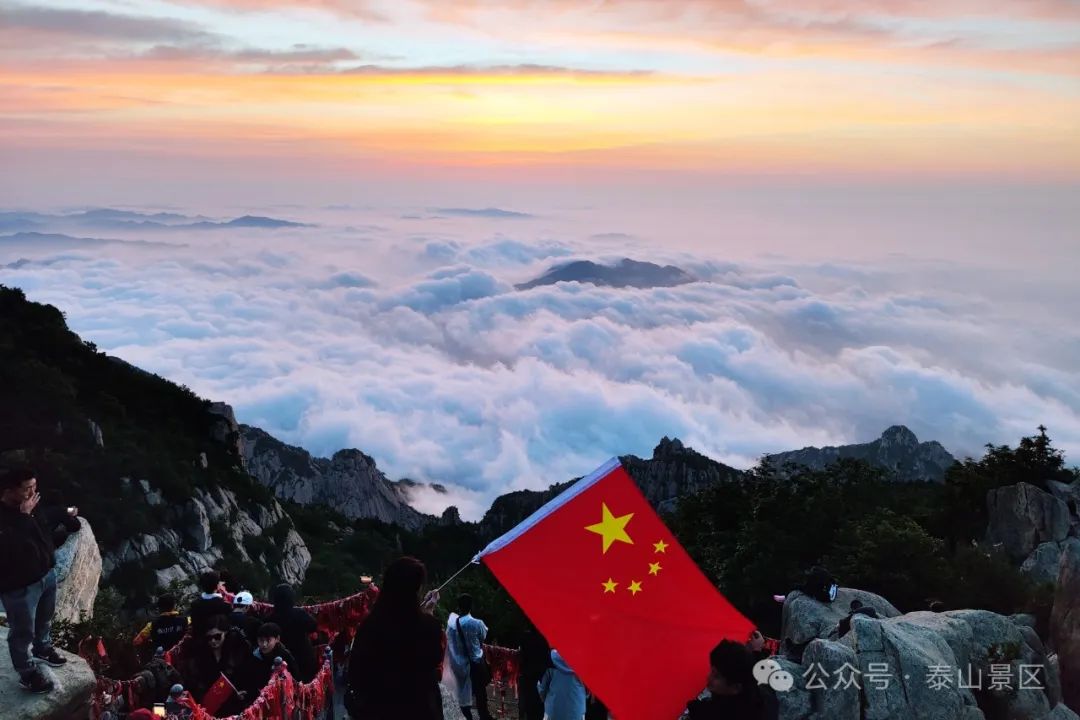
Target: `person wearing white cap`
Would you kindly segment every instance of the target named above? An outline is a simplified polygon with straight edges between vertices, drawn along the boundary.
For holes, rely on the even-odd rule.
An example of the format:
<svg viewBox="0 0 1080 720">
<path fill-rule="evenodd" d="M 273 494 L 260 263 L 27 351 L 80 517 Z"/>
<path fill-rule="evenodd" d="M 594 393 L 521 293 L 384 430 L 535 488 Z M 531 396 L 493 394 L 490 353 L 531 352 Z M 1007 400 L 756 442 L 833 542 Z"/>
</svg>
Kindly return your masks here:
<svg viewBox="0 0 1080 720">
<path fill-rule="evenodd" d="M 230 621 L 233 629 L 239 633 L 248 643 L 254 647 L 257 641 L 258 631 L 264 620 L 257 615 L 254 610 L 254 597 L 249 591 L 243 590 L 235 595 L 233 599 L 233 610 L 230 616 Z"/>
</svg>

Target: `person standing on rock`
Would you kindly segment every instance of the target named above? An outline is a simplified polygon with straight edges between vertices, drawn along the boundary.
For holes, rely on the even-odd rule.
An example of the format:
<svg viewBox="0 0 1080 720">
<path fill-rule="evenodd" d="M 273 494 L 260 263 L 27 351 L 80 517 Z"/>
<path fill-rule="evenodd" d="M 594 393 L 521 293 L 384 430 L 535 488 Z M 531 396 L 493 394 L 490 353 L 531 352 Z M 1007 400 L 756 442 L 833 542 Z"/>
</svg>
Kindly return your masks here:
<svg viewBox="0 0 1080 720">
<path fill-rule="evenodd" d="M 41 498 L 34 473 L 26 468 L 11 469 L 0 478 L 0 545 L 4 558 L 0 565 L 0 599 L 7 615 L 9 652 L 23 688 L 33 693 L 47 693 L 53 689 L 53 683 L 34 663 L 35 659 L 52 667 L 62 667 L 67 661 L 52 647 L 51 628 L 56 603 L 55 549 L 53 531 L 62 524 L 66 530 L 74 532 L 80 528 L 76 508 L 58 509 L 38 508 Z"/>
<path fill-rule="evenodd" d="M 487 686 L 490 681 L 490 672 L 484 658 L 483 643 L 487 636 L 488 629 L 484 621 L 472 616 L 473 598 L 466 593 L 458 597 L 457 612 L 450 615 L 447 631 L 450 665 L 458 685 L 459 704 L 466 718 L 472 718 L 472 707 L 476 707 L 480 720 L 492 720 L 487 700 Z"/>
<path fill-rule="evenodd" d="M 421 604 L 420 591 L 426 580 L 426 569 L 422 562 L 412 557 L 403 557 L 393 562 L 385 571 L 381 590 L 371 611 L 358 628 L 352 645 L 347 672 L 346 708 L 355 720 L 443 720 L 444 716 L 439 683 L 444 652 L 444 638 L 440 624 L 432 615 L 439 596 L 433 590 Z"/>
</svg>

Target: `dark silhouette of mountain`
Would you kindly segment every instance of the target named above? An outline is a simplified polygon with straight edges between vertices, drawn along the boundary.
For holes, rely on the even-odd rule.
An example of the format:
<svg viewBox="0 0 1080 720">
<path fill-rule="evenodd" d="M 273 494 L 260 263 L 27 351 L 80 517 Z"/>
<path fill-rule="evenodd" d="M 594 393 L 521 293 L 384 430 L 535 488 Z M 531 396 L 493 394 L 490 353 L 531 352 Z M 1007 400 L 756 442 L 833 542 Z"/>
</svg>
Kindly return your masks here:
<svg viewBox="0 0 1080 720">
<path fill-rule="evenodd" d="M 519 290 L 525 290 L 544 285 L 551 285 L 561 282 L 578 282 L 604 286 L 645 288 L 656 287 L 671 287 L 697 281 L 694 277 L 680 268 L 669 265 L 665 266 L 624 258 L 614 265 L 604 265 L 590 261 L 581 260 L 555 266 L 543 275 L 533 280 L 514 286 Z"/>
<path fill-rule="evenodd" d="M 900 424 L 886 429 L 879 439 L 863 444 L 821 448 L 809 447 L 767 456 L 768 460 L 777 466 L 792 463 L 816 470 L 822 469 L 841 458 L 849 458 L 862 460 L 874 466 L 883 468 L 893 474 L 896 480 L 908 482 L 942 482 L 947 470 L 957 460 L 936 441 L 920 443 L 912 431 Z"/>
<path fill-rule="evenodd" d="M 461 217 L 479 217 L 499 219 L 523 219 L 535 217 L 527 213 L 506 210 L 498 208 L 484 208 L 480 209 L 464 208 L 437 208 L 432 211 L 442 215 Z"/>
</svg>

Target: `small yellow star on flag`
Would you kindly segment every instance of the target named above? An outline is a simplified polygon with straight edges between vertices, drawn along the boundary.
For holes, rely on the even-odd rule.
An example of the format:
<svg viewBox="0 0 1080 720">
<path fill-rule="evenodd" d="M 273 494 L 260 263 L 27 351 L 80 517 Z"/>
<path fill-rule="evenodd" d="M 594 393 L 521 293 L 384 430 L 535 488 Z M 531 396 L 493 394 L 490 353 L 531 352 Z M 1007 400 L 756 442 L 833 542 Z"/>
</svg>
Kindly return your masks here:
<svg viewBox="0 0 1080 720">
<path fill-rule="evenodd" d="M 656 553 L 665 553 L 668 543 L 661 540 L 654 543 L 654 549 Z"/>
<path fill-rule="evenodd" d="M 660 563 L 649 563 L 649 573 L 654 576 L 658 574 L 662 569 Z"/>
<path fill-rule="evenodd" d="M 584 528 L 591 532 L 601 535 L 603 539 L 603 551 L 605 555 L 615 541 L 633 544 L 632 540 L 625 530 L 626 526 L 633 517 L 633 513 L 615 517 L 606 504 L 602 503 L 602 521 Z"/>
<path fill-rule="evenodd" d="M 639 581 L 631 581 L 628 589 L 631 594 L 636 596 L 636 594 L 642 591 L 641 582 Z"/>
<path fill-rule="evenodd" d="M 607 582 L 602 583 L 605 593 L 614 593 L 619 584 L 612 580 L 614 579 L 609 578 Z"/>
</svg>

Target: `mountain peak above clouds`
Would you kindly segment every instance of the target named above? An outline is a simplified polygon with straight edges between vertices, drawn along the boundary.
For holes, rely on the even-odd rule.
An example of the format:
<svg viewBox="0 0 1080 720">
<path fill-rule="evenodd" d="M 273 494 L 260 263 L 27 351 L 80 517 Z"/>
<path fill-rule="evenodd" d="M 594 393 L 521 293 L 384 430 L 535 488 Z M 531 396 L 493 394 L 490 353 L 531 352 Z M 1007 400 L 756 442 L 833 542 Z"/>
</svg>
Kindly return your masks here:
<svg viewBox="0 0 1080 720">
<path fill-rule="evenodd" d="M 554 266 L 549 271 L 537 278 L 515 286 L 519 290 L 525 290 L 544 285 L 553 285 L 560 282 L 577 282 L 618 288 L 631 287 L 637 288 L 670 287 L 695 282 L 696 278 L 684 270 L 672 265 L 663 266 L 653 263 L 624 258 L 612 265 L 607 265 L 587 260 L 579 260 Z"/>
<path fill-rule="evenodd" d="M 416 485 L 410 481 L 397 483 L 389 481 L 370 456 L 357 449 L 341 449 L 330 458 L 316 458 L 304 449 L 283 443 L 257 427 L 240 425 L 243 454 L 249 473 L 278 497 L 302 504 L 322 504 L 334 509 L 351 519 L 370 518 L 412 529 L 416 529 L 436 519 L 419 512 L 409 505 L 409 492 Z"/>
<path fill-rule="evenodd" d="M 821 469 L 841 458 L 849 458 L 863 460 L 874 466 L 881 467 L 895 474 L 897 480 L 911 482 L 940 482 L 955 459 L 941 444 L 935 441 L 921 442 L 911 430 L 902 425 L 894 425 L 885 430 L 879 438 L 867 443 L 817 448 L 809 447 L 770 455 L 766 458 L 779 467 L 787 463 L 805 466 L 811 469 Z"/>
</svg>

